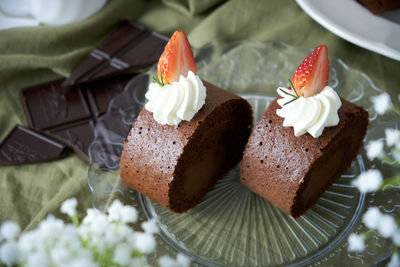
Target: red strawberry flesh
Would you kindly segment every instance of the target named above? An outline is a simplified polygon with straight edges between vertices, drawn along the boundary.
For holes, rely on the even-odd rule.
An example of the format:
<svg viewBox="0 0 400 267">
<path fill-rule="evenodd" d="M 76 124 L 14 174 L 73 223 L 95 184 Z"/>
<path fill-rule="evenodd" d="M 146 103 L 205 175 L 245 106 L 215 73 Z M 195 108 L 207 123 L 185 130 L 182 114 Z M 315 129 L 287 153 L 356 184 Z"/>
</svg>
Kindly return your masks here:
<svg viewBox="0 0 400 267">
<path fill-rule="evenodd" d="M 292 78 L 292 82 L 299 96 L 309 97 L 317 94 L 321 92 L 328 83 L 329 73 L 329 65 L 328 54 L 326 45 L 320 45 L 312 51 L 303 61 L 299 66 L 294 73 Z"/>
<path fill-rule="evenodd" d="M 176 31 L 172 36 L 166 46 L 164 51 L 159 60 L 158 65 L 157 72 L 159 80 L 161 81 L 161 75 L 165 85 L 179 80 L 180 75 L 187 76 L 189 71 L 190 70 L 196 74 L 196 67 L 189 41 L 188 40 L 186 34 L 182 31 Z"/>
</svg>

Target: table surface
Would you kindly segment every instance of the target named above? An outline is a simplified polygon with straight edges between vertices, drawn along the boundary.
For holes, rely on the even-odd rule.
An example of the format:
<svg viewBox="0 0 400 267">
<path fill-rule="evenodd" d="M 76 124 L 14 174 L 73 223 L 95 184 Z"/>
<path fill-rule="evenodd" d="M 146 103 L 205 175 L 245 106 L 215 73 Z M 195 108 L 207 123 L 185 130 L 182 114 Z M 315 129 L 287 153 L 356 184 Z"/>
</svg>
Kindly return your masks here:
<svg viewBox="0 0 400 267">
<path fill-rule="evenodd" d="M 198 1 L 192 0 L 134 1 L 114 0 L 108 2 L 102 10 L 92 17 L 82 22 L 60 27 L 41 26 L 34 28 L 19 28 L 0 31 L 0 140 L 17 124 L 27 125 L 18 97 L 19 89 L 62 77 L 67 77 L 77 65 L 110 31 L 121 20 L 131 20 L 169 36 L 176 30 L 181 29 L 187 33 L 192 46 L 198 48 L 210 43 L 250 40 L 266 41 L 271 40 L 282 41 L 288 44 L 311 49 L 322 43 L 328 46 L 330 55 L 341 59 L 350 67 L 361 71 L 370 77 L 377 87 L 389 93 L 396 102 L 400 87 L 400 62 L 388 58 L 356 46 L 336 36 L 321 26 L 301 10 L 294 1 L 271 0 L 267 1 L 249 0 L 240 0 L 224 1 L 220 0 Z M 81 212 L 92 206 L 92 198 L 87 182 L 88 163 L 73 154 L 65 158 L 45 163 L 0 168 L 0 224 L 8 219 L 18 222 L 24 230 L 32 229 L 50 213 L 65 218 L 59 212 L 60 204 L 67 198 L 76 197 L 79 202 L 79 208 Z"/>
</svg>

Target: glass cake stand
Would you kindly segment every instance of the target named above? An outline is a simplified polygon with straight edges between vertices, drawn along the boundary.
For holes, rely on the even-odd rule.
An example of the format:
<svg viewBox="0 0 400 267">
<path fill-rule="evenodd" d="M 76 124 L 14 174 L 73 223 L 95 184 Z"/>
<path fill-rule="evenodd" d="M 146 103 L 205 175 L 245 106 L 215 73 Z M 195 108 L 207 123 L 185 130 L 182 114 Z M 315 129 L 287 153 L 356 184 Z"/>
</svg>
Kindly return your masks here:
<svg viewBox="0 0 400 267">
<path fill-rule="evenodd" d="M 371 167 L 380 167 L 378 162 L 369 162 L 363 151 L 356 159 L 348 170 L 325 192 L 316 205 L 303 216 L 295 220 L 240 184 L 238 166 L 221 178 L 197 207 L 184 214 L 175 214 L 155 203 L 146 197 L 120 183 L 119 170 L 119 159 L 123 146 L 123 142 L 142 107 L 149 80 L 149 74 L 141 74 L 130 81 L 122 94 L 113 99 L 106 114 L 98 120 L 95 131 L 95 139 L 89 149 L 90 163 L 88 174 L 88 182 L 93 194 L 93 206 L 103 211 L 115 197 L 137 208 L 140 214 L 137 228 L 144 219 L 155 218 L 161 230 L 158 240 L 157 251 L 147 259 L 154 264 L 159 257 L 166 254 L 173 255 L 179 252 L 189 255 L 194 265 L 217 266 L 245 266 L 330 265 L 353 266 L 378 263 L 387 259 L 392 251 L 392 243 L 377 235 L 367 241 L 367 249 L 360 253 L 347 253 L 347 237 L 350 232 L 358 232 L 366 230 L 361 222 L 361 216 L 369 206 L 379 206 L 387 212 L 398 212 L 398 205 L 392 201 L 400 196 L 399 189 L 369 195 L 361 194 L 350 183 L 361 172 Z M 272 99 L 276 97 L 276 87 L 281 86 L 289 86 L 288 79 L 310 50 L 291 46 L 278 42 L 266 42 L 243 41 L 238 43 L 210 46 L 195 52 L 199 76 L 220 87 L 240 95 L 252 104 L 254 115 L 255 123 Z M 343 97 L 354 103 L 364 106 L 369 112 L 371 121 L 365 141 L 384 137 L 384 129 L 388 127 L 397 127 L 399 119 L 393 115 L 377 116 L 372 107 L 370 97 L 381 93 L 366 75 L 356 70 L 350 69 L 342 60 L 330 57 L 330 75 L 329 84 Z M 384 175 L 389 176 L 393 170 L 385 166 Z"/>
</svg>

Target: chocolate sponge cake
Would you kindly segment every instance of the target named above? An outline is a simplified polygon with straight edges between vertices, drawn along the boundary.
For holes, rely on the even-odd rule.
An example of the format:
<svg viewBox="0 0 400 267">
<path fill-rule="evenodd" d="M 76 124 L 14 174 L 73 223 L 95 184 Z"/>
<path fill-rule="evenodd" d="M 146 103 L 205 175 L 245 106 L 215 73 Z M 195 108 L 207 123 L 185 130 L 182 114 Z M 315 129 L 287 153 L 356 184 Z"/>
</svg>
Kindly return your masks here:
<svg viewBox="0 0 400 267">
<path fill-rule="evenodd" d="M 294 217 L 300 216 L 313 206 L 322 194 L 350 165 L 362 146 L 368 123 L 368 113 L 361 107 L 355 105 L 341 98 L 342 105 L 338 111 L 339 122 L 337 126 L 325 128 L 321 136 L 314 138 L 309 133 L 296 137 L 293 133 L 293 127 L 283 127 L 283 118 L 277 115 L 276 110 L 280 108 L 276 98 L 269 106 L 258 121 L 246 147 L 241 165 L 241 183 L 273 204 L 284 212 Z"/>
<path fill-rule="evenodd" d="M 120 163 L 120 174 L 122 182 L 145 195 L 161 205 L 175 212 L 182 213 L 198 204 L 206 193 L 216 182 L 221 176 L 239 162 L 250 133 L 252 121 L 252 113 L 251 108 L 247 101 L 238 96 L 221 89 L 207 82 L 203 81 L 207 94 L 204 105 L 190 121 L 182 121 L 178 126 L 170 125 L 163 125 L 154 120 L 152 112 L 143 109 L 136 120 L 126 140 Z"/>
<path fill-rule="evenodd" d="M 373 13 L 374 14 L 378 14 L 382 13 L 386 11 L 395 9 L 400 8 L 400 1 L 398 0 L 358 0 L 359 2 L 369 9 L 369 11 Z"/>
</svg>

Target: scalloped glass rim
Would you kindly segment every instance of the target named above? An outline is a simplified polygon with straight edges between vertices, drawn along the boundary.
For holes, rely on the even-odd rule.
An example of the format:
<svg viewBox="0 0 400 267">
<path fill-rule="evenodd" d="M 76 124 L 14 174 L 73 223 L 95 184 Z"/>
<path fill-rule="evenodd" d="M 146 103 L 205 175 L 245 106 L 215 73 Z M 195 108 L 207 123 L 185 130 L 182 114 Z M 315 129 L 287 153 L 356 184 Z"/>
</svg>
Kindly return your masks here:
<svg viewBox="0 0 400 267">
<path fill-rule="evenodd" d="M 214 45 L 203 48 L 195 52 L 199 76 L 221 87 L 241 95 L 249 100 L 253 106 L 258 117 L 266 107 L 254 100 L 267 101 L 276 95 L 276 87 L 288 85 L 287 74 L 293 72 L 301 60 L 308 54 L 310 50 L 291 46 L 278 42 L 269 42 L 265 43 L 250 41 L 242 41 L 237 43 Z M 112 100 L 106 114 L 98 120 L 95 130 L 95 138 L 89 149 L 90 165 L 88 173 L 88 182 L 93 194 L 93 207 L 104 210 L 113 198 L 118 198 L 135 206 L 140 212 L 138 227 L 142 221 L 149 217 L 156 217 L 164 212 L 161 207 L 134 191 L 119 183 L 119 156 L 122 150 L 125 137 L 141 108 L 143 104 L 143 95 L 146 89 L 144 85 L 148 79 L 146 75 L 141 75 L 133 79 L 126 87 L 123 93 Z M 373 204 L 383 207 L 387 211 L 396 211 L 390 199 L 395 199 L 397 192 L 386 194 L 359 195 L 354 214 L 341 231 L 327 244 L 307 255 L 281 264 L 307 264 L 312 265 L 342 263 L 345 256 L 347 262 L 355 265 L 375 262 L 384 260 L 389 255 L 392 245 L 376 235 L 375 243 L 368 243 L 368 249 L 362 253 L 350 254 L 346 252 L 346 241 L 344 237 L 351 231 L 358 231 L 364 229 L 360 221 L 360 214 Z M 389 115 L 383 116 L 376 120 L 377 116 L 372 107 L 370 97 L 382 93 L 365 74 L 349 68 L 342 60 L 330 57 L 330 79 L 329 84 L 336 89 L 341 96 L 355 103 L 366 107 L 370 114 L 370 125 L 367 135 L 366 140 L 382 138 L 386 127 L 397 128 L 399 119 Z M 166 227 L 161 226 L 162 232 L 157 251 L 154 255 L 149 257 L 150 262 L 154 261 L 163 254 L 175 254 L 175 249 L 188 255 L 196 262 L 211 266 L 224 265 L 216 260 L 210 260 L 203 255 L 198 255 L 177 240 L 175 235 L 169 232 L 168 227 L 175 229 L 170 225 Z M 364 169 L 364 161 L 366 168 L 380 166 L 375 162 L 368 162 L 363 152 L 358 157 L 356 167 L 358 172 Z M 184 215 L 187 218 L 196 212 L 191 211 Z M 161 214 L 157 221 L 163 224 L 163 218 Z M 226 182 L 225 177 L 216 185 Z M 228 265 L 241 265 L 229 261 Z M 346 179 L 355 177 L 354 173 Z M 140 86 L 141 90 L 132 89 Z M 149 73 L 155 73 L 153 68 Z M 167 241 L 168 245 L 163 240 Z"/>
</svg>

